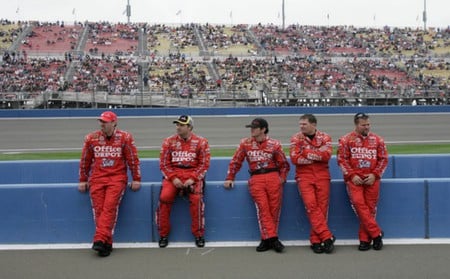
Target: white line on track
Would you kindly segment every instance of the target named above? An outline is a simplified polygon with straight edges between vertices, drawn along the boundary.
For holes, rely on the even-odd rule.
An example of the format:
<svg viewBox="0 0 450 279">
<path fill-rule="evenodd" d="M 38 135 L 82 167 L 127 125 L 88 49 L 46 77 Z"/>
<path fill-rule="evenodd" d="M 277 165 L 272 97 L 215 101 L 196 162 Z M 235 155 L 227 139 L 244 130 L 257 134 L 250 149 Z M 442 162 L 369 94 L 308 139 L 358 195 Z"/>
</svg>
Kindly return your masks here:
<svg viewBox="0 0 450 279">
<path fill-rule="evenodd" d="M 72 249 L 90 249 L 93 245 L 90 243 L 80 243 L 72 244 L 8 244 L 0 245 L 0 250 L 49 250 Z M 226 247 L 256 247 L 259 243 L 259 241 L 231 241 L 227 242 L 206 242 L 206 248 L 197 248 L 193 242 L 171 242 L 167 248 L 188 248 L 187 254 L 189 254 L 191 248 L 198 249 Z M 434 238 L 430 239 L 414 238 L 385 238 L 383 240 L 384 244 L 391 245 L 419 245 L 442 244 L 450 244 L 450 238 Z M 114 248 L 159 248 L 158 243 L 156 242 L 144 242 L 140 243 L 115 243 Z M 283 241 L 286 247 L 293 246 L 308 246 L 311 244 L 306 240 L 288 240 L 290 241 Z M 342 240 L 338 239 L 335 244 L 336 246 L 353 245 L 357 245 L 360 241 L 351 239 L 344 239 Z M 204 254 L 210 253 L 212 251 L 205 250 Z"/>
</svg>

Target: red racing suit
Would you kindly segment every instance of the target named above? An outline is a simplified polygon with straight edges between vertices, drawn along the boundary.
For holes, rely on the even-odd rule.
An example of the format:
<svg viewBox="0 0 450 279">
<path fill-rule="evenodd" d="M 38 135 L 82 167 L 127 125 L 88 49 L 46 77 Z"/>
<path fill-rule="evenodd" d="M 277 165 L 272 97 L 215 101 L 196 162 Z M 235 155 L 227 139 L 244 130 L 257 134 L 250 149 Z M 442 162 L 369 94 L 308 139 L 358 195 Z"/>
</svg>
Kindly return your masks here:
<svg viewBox="0 0 450 279">
<path fill-rule="evenodd" d="M 299 191 L 305 206 L 306 212 L 311 225 L 310 238 L 310 243 L 321 243 L 333 236 L 327 225 L 330 189 L 330 180 L 329 163 L 332 153 L 332 140 L 330 136 L 323 132 L 317 130 L 312 139 L 300 132 L 293 135 L 290 141 L 290 158 L 292 162 L 296 167 L 296 179 Z"/>
<path fill-rule="evenodd" d="M 274 237 L 278 237 L 278 231 L 279 219 L 282 201 L 282 189 L 283 184 L 286 180 L 290 167 L 279 141 L 268 137 L 263 141 L 259 143 L 252 137 L 242 139 L 229 165 L 226 180 L 234 180 L 237 172 L 239 171 L 245 158 L 248 163 L 251 176 L 248 182 L 249 190 L 251 196 L 256 206 L 257 216 L 262 240 L 268 239 Z"/>
<path fill-rule="evenodd" d="M 141 181 L 140 163 L 133 137 L 130 133 L 116 129 L 111 137 L 108 138 L 101 130 L 88 134 L 85 138 L 79 168 L 79 182 L 89 182 L 89 187 L 96 228 L 95 230 L 94 241 L 102 241 L 112 245 L 114 230 L 118 214 L 118 209 L 128 181 L 127 172 L 127 164 L 131 172 L 134 181 Z"/>
<path fill-rule="evenodd" d="M 360 221 L 359 236 L 359 241 L 371 242 L 371 240 L 380 235 L 381 229 L 375 220 L 376 216 L 376 209 L 379 198 L 380 180 L 388 164 L 388 153 L 383 139 L 377 135 L 371 132 L 365 137 L 353 131 L 344 136 L 339 139 L 339 145 L 337 155 L 337 161 L 343 173 L 347 188 L 351 204 Z M 372 173 L 377 178 L 372 185 L 356 185 L 352 182 L 352 178 L 357 175 L 363 178 Z"/>
<path fill-rule="evenodd" d="M 203 197 L 204 179 L 207 171 L 210 165 L 210 151 L 208 141 L 204 138 L 192 133 L 186 141 L 177 134 L 167 138 L 163 141 L 160 153 L 160 169 L 163 174 L 163 178 L 158 207 L 155 216 L 157 226 L 161 237 L 167 237 L 170 232 L 170 213 L 172 205 L 179 191 L 172 183 L 173 179 L 178 178 L 184 183 L 187 179 L 192 179 L 196 182 L 188 189 L 188 193 L 190 204 L 191 228 L 192 234 L 196 237 L 204 236 L 204 206 Z"/>
</svg>

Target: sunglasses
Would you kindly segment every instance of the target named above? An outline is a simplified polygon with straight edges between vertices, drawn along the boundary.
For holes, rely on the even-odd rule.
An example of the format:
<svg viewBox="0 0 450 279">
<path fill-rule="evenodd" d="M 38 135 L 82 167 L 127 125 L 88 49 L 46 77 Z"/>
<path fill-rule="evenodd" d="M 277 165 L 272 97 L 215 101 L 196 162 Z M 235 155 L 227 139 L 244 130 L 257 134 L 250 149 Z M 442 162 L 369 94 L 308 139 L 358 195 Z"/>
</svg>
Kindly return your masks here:
<svg viewBox="0 0 450 279">
<path fill-rule="evenodd" d="M 368 118 L 369 116 L 368 114 L 362 113 L 358 113 L 353 117 L 356 119 L 364 118 Z"/>
</svg>

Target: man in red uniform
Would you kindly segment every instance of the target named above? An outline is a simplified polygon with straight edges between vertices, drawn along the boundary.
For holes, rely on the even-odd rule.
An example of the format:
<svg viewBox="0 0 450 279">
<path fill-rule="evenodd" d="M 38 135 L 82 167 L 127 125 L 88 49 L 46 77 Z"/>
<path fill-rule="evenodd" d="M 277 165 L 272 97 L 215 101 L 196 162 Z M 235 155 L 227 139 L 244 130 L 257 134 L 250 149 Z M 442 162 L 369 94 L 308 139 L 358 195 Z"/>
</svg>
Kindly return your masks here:
<svg viewBox="0 0 450 279">
<path fill-rule="evenodd" d="M 233 182 L 237 173 L 240 169 L 245 158 L 248 163 L 251 176 L 249 180 L 249 192 L 255 203 L 261 236 L 261 241 L 256 250 L 260 252 L 266 251 L 272 248 L 277 252 L 282 252 L 284 248 L 283 244 L 278 240 L 278 232 L 279 218 L 281 209 L 283 184 L 285 183 L 290 167 L 279 141 L 271 138 L 267 134 L 269 131 L 268 122 L 262 118 L 256 118 L 246 127 L 251 129 L 251 137 L 242 139 L 230 163 L 224 187 L 228 189 L 233 188 Z"/>
<path fill-rule="evenodd" d="M 299 121 L 300 131 L 291 137 L 290 154 L 290 158 L 292 162 L 296 167 L 296 179 L 299 191 L 303 200 L 311 226 L 310 235 L 311 248 L 316 253 L 330 253 L 333 251 L 335 238 L 329 229 L 327 223 L 329 202 L 330 186 L 330 175 L 328 163 L 332 154 L 332 140 L 329 135 L 321 131 L 317 130 L 317 120 L 315 116 L 311 114 L 306 114 L 301 116 Z"/>
<path fill-rule="evenodd" d="M 168 238 L 170 231 L 170 213 L 172 205 L 178 193 L 188 195 L 190 203 L 191 227 L 191 231 L 195 238 L 195 243 L 197 247 L 204 247 L 205 243 L 204 234 L 204 204 L 203 200 L 204 180 L 205 176 L 210 164 L 210 152 L 208 140 L 193 133 L 193 119 L 189 116 L 183 115 L 173 122 L 176 126 L 177 133 L 165 139 L 162 144 L 160 155 L 160 169 L 163 174 L 163 178 L 159 201 L 159 205 L 156 212 L 156 221 L 160 235 L 159 246 L 162 248 L 168 245 Z"/>
<path fill-rule="evenodd" d="M 388 164 L 388 153 L 383 139 L 370 131 L 370 120 L 368 115 L 364 113 L 357 113 L 354 117 L 355 130 L 345 135 L 339 139 L 339 144 L 337 156 L 338 163 L 343 173 L 351 203 L 360 221 L 359 234 L 360 246 L 357 248 L 362 251 L 370 250 L 372 241 L 373 241 L 372 247 L 376 250 L 381 250 L 383 246 L 383 233 L 380 227 L 375 220 L 377 204 L 379 199 L 380 180 Z"/>
<path fill-rule="evenodd" d="M 127 172 L 127 164 L 131 172 L 133 180 L 130 186 L 133 191 L 139 190 L 141 182 L 140 163 L 133 137 L 130 133 L 117 129 L 117 118 L 116 114 L 110 111 L 104 111 L 98 120 L 102 129 L 88 134 L 85 138 L 79 168 L 79 181 L 78 190 L 81 192 L 89 191 L 90 193 L 95 223 L 96 226 L 92 249 L 96 250 L 101 257 L 109 256 L 112 250 L 113 234 L 118 214 L 118 209 L 128 181 Z"/>
</svg>

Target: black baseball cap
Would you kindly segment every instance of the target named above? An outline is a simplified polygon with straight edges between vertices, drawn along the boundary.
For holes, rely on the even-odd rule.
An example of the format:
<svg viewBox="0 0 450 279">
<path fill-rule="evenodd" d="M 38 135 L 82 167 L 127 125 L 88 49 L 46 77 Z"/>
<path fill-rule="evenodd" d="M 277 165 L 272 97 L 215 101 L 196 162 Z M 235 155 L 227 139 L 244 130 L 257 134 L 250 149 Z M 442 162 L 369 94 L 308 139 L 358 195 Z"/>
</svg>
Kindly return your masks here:
<svg viewBox="0 0 450 279">
<path fill-rule="evenodd" d="M 173 121 L 174 124 L 178 123 L 184 125 L 188 125 L 193 126 L 193 120 L 190 116 L 186 115 L 181 115 L 178 119 Z"/>
<path fill-rule="evenodd" d="M 251 123 L 245 126 L 247 128 L 266 128 L 266 132 L 267 134 L 269 130 L 268 123 L 265 119 L 261 118 L 254 118 Z"/>
</svg>

